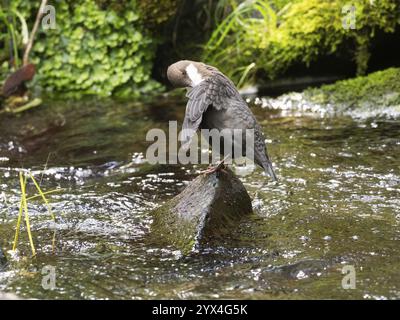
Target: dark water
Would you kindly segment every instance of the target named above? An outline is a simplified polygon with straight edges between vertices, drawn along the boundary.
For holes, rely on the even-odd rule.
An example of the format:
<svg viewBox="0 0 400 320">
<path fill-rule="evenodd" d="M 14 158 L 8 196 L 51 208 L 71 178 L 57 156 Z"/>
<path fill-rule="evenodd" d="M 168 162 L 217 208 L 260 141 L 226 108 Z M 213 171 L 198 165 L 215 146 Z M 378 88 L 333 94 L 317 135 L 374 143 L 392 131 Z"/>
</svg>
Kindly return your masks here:
<svg viewBox="0 0 400 320">
<path fill-rule="evenodd" d="M 2 115 L 0 121 L 0 245 L 6 253 L 12 246 L 20 197 L 18 172 L 21 168 L 30 169 L 46 191 L 62 188 L 48 197 L 57 216 L 56 224 L 52 223 L 46 208 L 39 199 L 29 201 L 29 211 L 37 256 L 31 260 L 29 244 L 25 229 L 22 230 L 18 253 L 5 272 L 0 272 L 0 290 L 14 292 L 23 297 L 80 299 L 105 298 L 246 298 L 262 299 L 277 298 L 339 298 L 400 299 L 400 120 L 355 121 L 345 117 L 322 117 L 264 110 L 257 106 L 252 106 L 270 141 L 269 150 L 280 178 L 280 184 L 273 184 L 258 170 L 242 179 L 252 198 L 255 214 L 241 224 L 236 234 L 218 246 L 206 248 L 188 257 L 182 257 L 175 250 L 149 245 L 146 241 L 150 223 L 149 211 L 178 193 L 196 174 L 200 167 L 173 165 L 150 165 L 143 160 L 148 144 L 144 136 L 150 128 L 167 128 L 168 120 L 182 120 L 184 103 L 163 98 L 154 103 L 124 103 L 97 101 L 66 102 L 49 101 L 43 106 L 15 118 Z M 45 290 L 42 286 L 42 269 L 46 265 L 56 267 L 56 290 Z M 342 289 L 342 269 L 345 265 L 355 267 L 356 289 Z M 53 254 L 51 243 L 54 227 L 56 231 L 56 248 Z M 28 195 L 35 195 L 34 186 L 28 185 Z"/>
</svg>

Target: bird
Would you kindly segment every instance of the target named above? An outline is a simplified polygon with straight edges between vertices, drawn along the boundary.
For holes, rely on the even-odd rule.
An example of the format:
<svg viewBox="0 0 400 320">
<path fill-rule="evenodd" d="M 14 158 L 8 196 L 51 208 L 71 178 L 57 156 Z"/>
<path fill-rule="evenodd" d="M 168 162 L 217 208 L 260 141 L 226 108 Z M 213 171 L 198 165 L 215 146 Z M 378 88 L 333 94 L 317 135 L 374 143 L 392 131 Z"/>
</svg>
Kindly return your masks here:
<svg viewBox="0 0 400 320">
<path fill-rule="evenodd" d="M 17 96 L 22 96 L 26 94 L 27 89 L 25 85 L 26 82 L 32 80 L 35 74 L 36 70 L 35 65 L 30 63 L 23 66 L 8 76 L 2 88 L 2 93 L 3 97 L 7 98 L 14 95 Z"/>
<path fill-rule="evenodd" d="M 263 132 L 254 115 L 232 81 L 225 75 L 215 67 L 200 62 L 188 60 L 181 60 L 169 66 L 167 70 L 167 77 L 171 84 L 176 88 L 187 88 L 187 92 L 186 96 L 188 99 L 180 138 L 183 147 L 187 149 L 191 141 L 193 136 L 198 129 L 216 129 L 220 131 L 226 129 L 230 130 L 241 129 L 243 133 L 247 129 L 254 129 L 254 143 L 252 147 L 254 158 L 254 163 L 261 167 L 274 181 L 278 181 L 273 168 L 272 163 L 268 155 Z M 242 156 L 246 156 L 246 139 L 241 139 L 242 147 Z M 233 159 L 236 155 L 230 151 L 230 155 Z M 235 144 L 235 136 L 232 143 Z M 222 142 L 220 146 L 225 146 Z"/>
</svg>

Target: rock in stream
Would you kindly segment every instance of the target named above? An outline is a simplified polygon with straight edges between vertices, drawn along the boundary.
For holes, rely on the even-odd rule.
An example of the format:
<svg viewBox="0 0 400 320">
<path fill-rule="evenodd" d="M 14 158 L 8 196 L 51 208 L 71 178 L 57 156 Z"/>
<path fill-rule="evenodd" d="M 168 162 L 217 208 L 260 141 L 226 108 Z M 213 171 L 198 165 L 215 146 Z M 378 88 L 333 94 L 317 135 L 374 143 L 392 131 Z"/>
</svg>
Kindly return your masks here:
<svg viewBox="0 0 400 320">
<path fill-rule="evenodd" d="M 200 175 L 196 178 L 178 195 L 163 205 L 152 212 L 153 220 L 151 228 L 151 235 L 152 239 L 156 239 L 179 250 L 185 254 L 200 248 L 206 244 L 220 240 L 229 233 L 234 232 L 241 218 L 252 212 L 251 200 L 245 188 L 240 180 L 228 169 L 224 169 L 212 174 Z"/>
</svg>

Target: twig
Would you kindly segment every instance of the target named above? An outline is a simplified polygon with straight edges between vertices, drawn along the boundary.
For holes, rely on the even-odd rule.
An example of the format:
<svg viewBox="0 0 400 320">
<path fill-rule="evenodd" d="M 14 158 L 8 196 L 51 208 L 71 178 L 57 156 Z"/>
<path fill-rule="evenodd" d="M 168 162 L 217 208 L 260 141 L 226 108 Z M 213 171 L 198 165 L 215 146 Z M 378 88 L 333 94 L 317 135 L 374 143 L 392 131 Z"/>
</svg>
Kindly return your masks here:
<svg viewBox="0 0 400 320">
<path fill-rule="evenodd" d="M 44 168 L 44 170 L 43 170 L 41 175 L 40 178 L 39 186 L 43 185 L 42 184 L 44 173 L 47 169 L 48 164 L 51 154 L 51 152 L 49 152 L 48 155 Z"/>
<path fill-rule="evenodd" d="M 29 62 L 29 54 L 32 48 L 35 35 L 38 29 L 41 18 L 42 17 L 44 13 L 44 9 L 47 3 L 47 0 L 42 0 L 39 10 L 37 14 L 35 22 L 33 27 L 27 44 L 25 50 L 23 57 L 23 64 L 24 66 L 28 64 Z"/>
</svg>

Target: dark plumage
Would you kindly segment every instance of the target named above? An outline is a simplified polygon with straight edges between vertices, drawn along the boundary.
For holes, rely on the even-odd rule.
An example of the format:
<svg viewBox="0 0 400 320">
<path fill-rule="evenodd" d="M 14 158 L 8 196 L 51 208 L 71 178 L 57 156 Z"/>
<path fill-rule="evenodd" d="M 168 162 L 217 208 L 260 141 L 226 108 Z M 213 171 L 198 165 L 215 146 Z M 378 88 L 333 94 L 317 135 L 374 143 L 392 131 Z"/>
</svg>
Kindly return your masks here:
<svg viewBox="0 0 400 320">
<path fill-rule="evenodd" d="M 8 97 L 12 95 L 22 95 L 26 92 L 25 82 L 32 80 L 35 74 L 35 64 L 27 64 L 14 72 L 7 78 L 3 86 L 2 90 L 2 94 L 4 97 Z"/>
<path fill-rule="evenodd" d="M 262 130 L 248 106 L 237 90 L 232 81 L 216 68 L 203 63 L 186 60 L 182 60 L 173 64 L 168 68 L 167 75 L 170 82 L 176 87 L 187 87 L 188 91 L 187 95 L 188 99 L 181 137 L 182 142 L 185 147 L 189 145 L 193 135 L 199 128 L 224 130 L 222 129 L 242 129 L 243 134 L 242 141 L 242 155 L 246 157 L 245 133 L 246 129 L 254 129 L 254 162 L 260 166 L 270 175 L 273 180 L 277 180 L 270 160 L 268 156 Z M 232 151 L 230 156 L 234 156 Z"/>
</svg>

